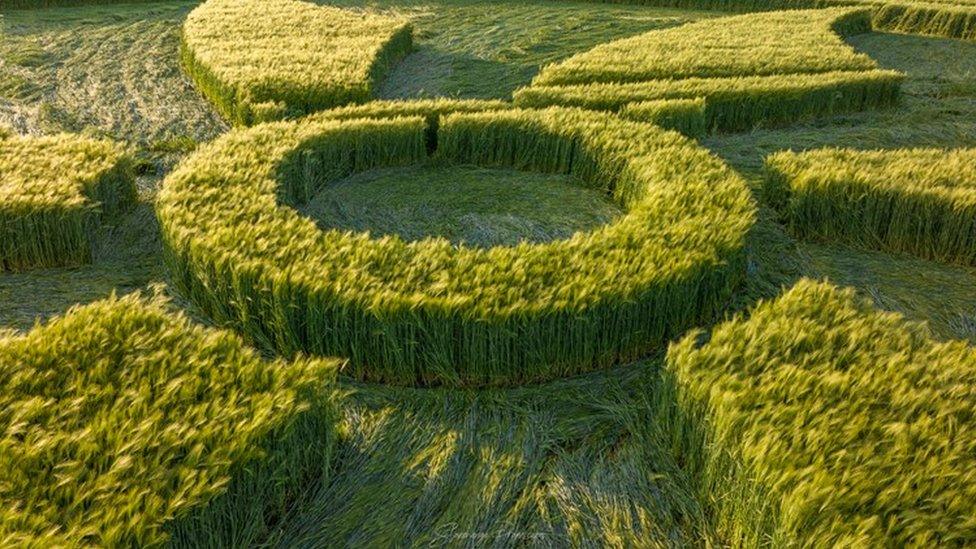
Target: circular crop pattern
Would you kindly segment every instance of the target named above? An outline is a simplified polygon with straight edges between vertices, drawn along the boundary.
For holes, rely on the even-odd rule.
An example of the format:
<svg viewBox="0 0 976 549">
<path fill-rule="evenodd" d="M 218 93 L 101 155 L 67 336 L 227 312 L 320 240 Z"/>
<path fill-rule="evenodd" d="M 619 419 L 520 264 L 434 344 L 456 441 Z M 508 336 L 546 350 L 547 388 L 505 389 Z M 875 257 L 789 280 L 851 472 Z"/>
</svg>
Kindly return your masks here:
<svg viewBox="0 0 976 549">
<path fill-rule="evenodd" d="M 303 122 L 270 124 L 232 133 L 197 153 L 167 179 L 158 206 L 169 262 L 183 291 L 219 320 L 235 323 L 255 340 L 286 353 L 300 351 L 349 357 L 352 376 L 389 383 L 462 386 L 517 383 L 568 375 L 640 357 L 669 338 L 721 309 L 744 270 L 744 241 L 755 212 L 745 183 L 706 151 L 677 133 L 599 113 L 558 108 L 540 111 L 510 110 L 447 114 L 433 127 L 420 116 L 342 121 L 317 116 Z M 317 189 L 344 176 L 377 167 L 406 166 L 430 161 L 508 167 L 539 172 L 572 174 L 587 185 L 606 190 L 626 212 L 604 227 L 552 242 L 477 249 L 431 238 L 409 243 L 395 235 L 375 238 L 368 234 L 320 229 L 293 209 Z"/>
<path fill-rule="evenodd" d="M 715 324 L 725 307 L 770 294 L 801 276 L 870 270 L 849 278 L 887 308 L 938 321 L 934 306 L 887 299 L 886 277 L 905 287 L 928 277 L 924 262 L 800 247 L 767 218 L 752 239 L 757 275 L 740 291 L 757 210 L 744 179 L 690 138 L 897 104 L 903 80 L 918 92 L 894 114 L 848 117 L 743 139 L 709 139 L 709 147 L 747 167 L 760 151 L 810 143 L 925 140 L 959 147 L 972 65 L 895 56 L 905 37 L 846 44 L 844 37 L 879 28 L 976 38 L 976 0 L 793 0 L 782 2 L 691 0 L 686 6 L 740 11 L 804 8 L 713 18 L 662 29 L 702 14 L 649 11 L 620 26 L 622 10 L 581 17 L 588 4 L 510 13 L 511 4 L 473 3 L 484 16 L 453 8 L 467 2 L 387 3 L 346 9 L 297 0 L 204 0 L 185 19 L 180 56 L 186 73 L 225 117 L 240 128 L 196 149 L 166 178 L 155 205 L 171 283 L 208 317 L 247 336 L 197 326 L 158 299 L 109 298 L 22 333 L 0 330 L 0 546 L 289 546 L 466 544 L 547 545 L 829 546 L 976 545 L 976 406 L 976 350 L 965 341 L 936 342 L 927 328 L 828 285 L 801 280 L 793 289 Z M 838 240 L 966 265 L 928 282 L 955 333 L 976 340 L 968 294 L 976 252 L 976 149 L 853 150 L 832 148 L 766 156 L 764 198 L 796 236 Z M 135 197 L 130 159 L 118 145 L 76 137 L 16 138 L 0 127 L 0 271 L 85 261 L 92 220 L 126 207 Z M 35 18 L 56 23 L 56 35 L 17 30 L 24 47 L 3 49 L 18 70 L 4 83 L 37 107 L 38 128 L 87 126 L 89 118 L 62 107 L 88 98 L 103 113 L 105 90 L 65 85 L 49 68 L 111 54 L 97 39 L 120 28 L 112 24 L 76 42 L 70 22 L 123 15 L 102 9 Z M 417 22 L 424 45 L 383 92 L 497 95 L 551 59 L 510 101 L 374 101 L 380 79 L 412 46 L 411 22 Z M 9 276 L 30 300 L 70 277 L 115 286 L 102 273 L 157 257 L 152 248 L 90 270 Z M 511 391 L 431 391 L 334 383 L 339 369 L 359 380 L 405 386 L 511 386 L 559 378 L 640 359 L 649 365 Z M 150 159 L 192 145 L 177 130 L 158 140 L 101 120 L 97 126 L 135 136 Z M 91 0 L 3 0 L 5 9 Z M 117 247 L 140 247 L 157 228 L 151 224 Z M 546 181 L 576 185 L 574 198 L 543 189 Z M 884 69 L 861 50 L 878 52 L 907 73 Z M 255 345 L 296 360 L 263 360 Z M 968 52 L 939 43 L 927 52 Z M 61 57 L 61 50 L 80 44 L 83 54 Z M 165 21 L 192 8 L 174 4 Z M 617 40 L 636 28 L 659 30 Z M 159 61 L 131 54 L 132 65 Z M 498 217 L 517 220 L 500 232 Z M 142 221 L 132 215 L 117 232 Z"/>
<path fill-rule="evenodd" d="M 487 248 L 500 245 L 516 245 L 523 241 L 543 242 L 567 238 L 580 231 L 587 231 L 606 224 L 622 212 L 602 191 L 585 187 L 568 175 L 539 173 L 465 165 L 425 165 L 374 170 L 352 176 L 323 189 L 297 210 L 315 221 L 322 229 L 344 229 L 354 231 L 368 231 L 375 236 L 395 234 L 408 241 L 438 236 L 457 244 Z"/>
</svg>

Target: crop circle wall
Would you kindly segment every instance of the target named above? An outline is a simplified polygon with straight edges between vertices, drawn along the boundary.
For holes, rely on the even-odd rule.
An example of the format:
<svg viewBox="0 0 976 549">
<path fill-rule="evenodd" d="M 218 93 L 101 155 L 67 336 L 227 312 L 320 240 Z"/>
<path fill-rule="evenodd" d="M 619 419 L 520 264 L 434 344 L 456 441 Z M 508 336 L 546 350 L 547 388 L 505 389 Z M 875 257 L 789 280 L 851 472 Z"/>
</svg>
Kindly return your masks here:
<svg viewBox="0 0 976 549">
<path fill-rule="evenodd" d="M 433 126 L 422 116 L 357 120 L 313 118 L 303 122 L 276 123 L 233 132 L 198 152 L 167 179 L 158 204 L 167 258 L 178 287 L 217 320 L 234 324 L 255 341 L 283 353 L 305 352 L 349 357 L 347 373 L 359 379 L 398 384 L 468 386 L 516 384 L 570 375 L 640 357 L 675 335 L 720 311 L 744 272 L 744 241 L 755 214 L 746 184 L 718 159 L 679 134 L 601 113 L 557 108 L 541 111 L 510 110 L 446 114 Z M 571 174 L 589 185 L 606 189 L 627 213 L 599 229 L 552 242 L 485 249 L 456 246 L 441 238 L 407 242 L 396 236 L 374 238 L 364 233 L 321 230 L 290 207 L 330 181 L 376 167 L 403 166 L 432 160 Z"/>
<path fill-rule="evenodd" d="M 0 272 L 84 264 L 91 260 L 93 235 L 101 220 L 113 217 L 132 206 L 137 195 L 131 158 L 122 146 L 110 141 L 67 135 L 44 137 L 13 137 L 4 139 L 0 134 Z"/>
</svg>

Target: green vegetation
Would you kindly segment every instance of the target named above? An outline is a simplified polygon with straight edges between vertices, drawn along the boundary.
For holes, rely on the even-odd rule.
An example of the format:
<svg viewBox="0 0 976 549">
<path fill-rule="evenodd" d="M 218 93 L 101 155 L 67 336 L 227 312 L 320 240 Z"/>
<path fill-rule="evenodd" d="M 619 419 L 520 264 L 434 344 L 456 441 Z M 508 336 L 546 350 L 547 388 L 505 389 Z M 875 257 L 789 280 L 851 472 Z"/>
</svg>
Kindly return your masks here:
<svg viewBox="0 0 976 549">
<path fill-rule="evenodd" d="M 343 429 L 350 433 L 333 458 L 338 470 L 325 490 L 282 528 L 276 547 L 317 547 L 353 544 L 367 546 L 574 546 L 693 547 L 721 545 L 721 539 L 711 528 L 701 503 L 692 491 L 693 483 L 671 453 L 671 426 L 654 421 L 649 404 L 659 393 L 659 359 L 536 386 L 471 391 L 452 389 L 409 389 L 346 384 L 351 394 L 343 402 Z"/>
<path fill-rule="evenodd" d="M 103 5 L 126 4 L 151 4 L 156 0 L 6 0 L 2 7 L 9 10 L 30 10 L 46 8 L 71 7 L 82 7 Z M 200 0 L 190 0 L 196 2 Z"/>
<path fill-rule="evenodd" d="M 976 80 L 976 43 L 892 34 L 871 33 L 850 37 L 849 41 L 859 50 L 867 53 L 882 66 L 905 74 L 899 101 L 893 108 L 851 113 L 824 119 L 802 121 L 786 127 L 759 129 L 752 132 L 709 136 L 701 141 L 703 145 L 721 157 L 738 171 L 761 184 L 765 157 L 785 149 L 800 151 L 828 147 L 839 147 L 855 149 L 953 148 L 976 147 L 976 94 L 969 88 Z"/>
<path fill-rule="evenodd" d="M 396 100 L 379 100 L 360 105 L 353 105 L 328 110 L 307 118 L 311 120 L 350 120 L 368 118 L 387 118 L 424 116 L 428 124 L 435 124 L 440 116 L 451 113 L 460 112 L 472 112 L 489 111 L 511 109 L 511 104 L 498 100 L 486 100 L 470 99 L 458 100 L 442 98 L 434 98 L 408 101 Z"/>
<path fill-rule="evenodd" d="M 783 124 L 800 119 L 892 105 L 897 99 L 902 76 L 896 72 L 879 70 L 874 61 L 845 44 L 840 37 L 870 31 L 870 12 L 863 9 L 839 8 L 835 9 L 762 13 L 703 21 L 668 30 L 656 31 L 606 44 L 544 68 L 530 86 L 515 93 L 515 104 L 531 107 L 566 105 L 619 111 L 640 121 L 648 118 L 647 106 L 627 106 L 631 103 L 656 102 L 655 113 L 665 107 L 659 102 L 670 99 L 704 101 L 703 109 L 681 110 L 678 125 L 693 135 L 704 125 L 707 130 L 740 131 L 762 124 Z"/>
<path fill-rule="evenodd" d="M 871 10 L 873 26 L 882 30 L 969 40 L 976 39 L 976 7 L 971 0 L 896 0 L 892 1 L 872 0 L 637 0 L 625 1 L 615 0 L 609 3 L 628 4 L 645 7 L 670 7 L 694 10 L 717 10 L 733 12 L 744 12 L 812 8 L 822 8 L 830 6 L 861 6 Z M 9 9 L 28 9 L 46 7 L 139 2 L 146 3 L 150 0 L 7 0 L 3 7 Z M 391 2 L 387 0 L 379 4 L 410 5 L 410 0 Z M 338 4 L 355 4 L 347 0 L 341 0 Z"/>
<path fill-rule="evenodd" d="M 707 121 L 709 117 L 704 97 L 698 97 L 689 99 L 661 99 L 627 103 L 618 113 L 625 118 L 637 121 L 651 123 L 669 129 L 673 129 L 691 137 L 702 137 L 706 132 L 709 125 Z"/>
<path fill-rule="evenodd" d="M 691 21 L 721 15 L 713 12 L 681 10 L 628 3 L 610 3 L 568 0 L 372 0 L 369 9 L 396 16 L 408 17 L 414 29 L 415 50 L 393 69 L 379 91 L 381 97 L 389 99 L 407 99 L 439 97 L 493 99 L 510 99 L 514 90 L 529 83 L 541 67 L 608 41 L 658 29 L 674 27 Z M 354 9 L 364 9 L 362 0 L 330 0 L 328 4 Z"/>
<path fill-rule="evenodd" d="M 263 539 L 315 483 L 326 481 L 335 434 L 335 411 L 327 384 L 337 368 L 333 361 L 264 362 L 234 335 L 191 326 L 186 319 L 168 312 L 159 299 L 145 300 L 134 295 L 74 309 L 65 316 L 23 335 L 0 335 L 0 476 L 0 499 L 5 503 L 0 518 L 0 539 L 4 545 L 37 546 L 142 546 L 159 544 L 171 537 L 176 544 L 199 543 L 247 545 Z"/>
<path fill-rule="evenodd" d="M 943 148 L 976 147 L 976 95 L 966 89 L 976 81 L 976 43 L 902 35 L 873 33 L 852 37 L 848 40 L 857 49 L 868 54 L 884 67 L 906 73 L 901 100 L 896 108 L 856 113 L 794 124 L 788 127 L 757 130 L 753 132 L 710 136 L 702 141 L 703 145 L 721 157 L 758 188 L 762 187 L 764 159 L 788 147 L 798 151 L 830 147 L 864 149 Z M 884 309 L 899 312 L 914 320 L 925 320 L 940 338 L 973 339 L 976 332 L 976 269 L 924 260 L 908 255 L 878 252 L 839 244 L 805 241 L 766 252 L 755 261 L 761 271 L 780 258 L 795 263 L 795 274 L 818 279 L 828 278 L 837 285 L 853 287 Z M 769 212 L 771 226 L 781 233 L 775 212 Z M 792 243 L 792 237 L 780 234 L 780 238 Z"/>
<path fill-rule="evenodd" d="M 288 201 L 351 174 L 374 168 L 416 164 L 426 160 L 426 126 L 420 118 L 337 122 L 331 121 L 268 125 L 228 135 L 191 158 L 166 180 L 158 208 L 169 261 L 179 288 L 214 318 L 237 326 L 257 342 L 288 354 L 299 350 L 351 358 L 349 373 L 358 378 L 402 384 L 492 385 L 549 379 L 637 358 L 680 331 L 721 311 L 744 270 L 743 244 L 755 214 L 744 183 L 707 153 L 679 134 L 593 112 L 553 109 L 546 111 L 500 111 L 448 114 L 438 125 L 435 158 L 445 162 L 573 175 L 588 186 L 608 192 L 627 213 L 602 228 L 551 243 L 475 249 L 432 238 L 411 244 L 395 236 L 376 239 L 367 234 L 320 230 L 293 210 L 276 206 L 276 196 Z"/>
<path fill-rule="evenodd" d="M 182 58 L 185 68 L 200 89 L 231 122 L 244 125 L 305 114 L 315 111 L 371 99 L 379 81 L 393 65 L 412 48 L 412 27 L 403 19 L 322 6 L 296 0 L 209 0 L 189 14 L 183 27 Z"/>
<path fill-rule="evenodd" d="M 2 7 L 11 10 L 25 10 L 58 7 L 100 5 L 101 4 L 111 4 L 148 3 L 154 0 L 7 0 Z"/>
<path fill-rule="evenodd" d="M 841 241 L 915 254 L 923 258 L 976 265 L 976 149 L 945 150 L 941 149 L 917 149 L 886 151 L 861 151 L 831 148 L 798 153 L 780 152 L 767 158 L 765 188 L 766 199 L 781 211 L 790 228 L 802 236 Z"/>
<path fill-rule="evenodd" d="M 21 330 L 29 330 L 34 324 L 62 314 L 75 304 L 87 303 L 108 297 L 114 292 L 119 294 L 161 286 L 166 280 L 156 219 L 152 206 L 143 197 L 131 210 L 111 220 L 104 220 L 92 238 L 93 246 L 91 262 L 66 268 L 60 267 L 0 273 L 0 326 Z"/>
<path fill-rule="evenodd" d="M 396 234 L 407 241 L 433 237 L 442 237 L 456 244 L 489 248 L 493 246 L 513 246 L 523 241 L 540 242 L 569 238 L 576 232 L 594 229 L 613 220 L 621 212 L 602 193 L 583 187 L 569 176 L 454 165 L 390 169 L 367 172 L 328 185 L 300 210 L 302 214 L 313 219 L 323 231 L 331 228 L 371 233 L 373 237 Z"/>
<path fill-rule="evenodd" d="M 909 1 L 881 2 L 874 12 L 873 23 L 876 28 L 889 31 L 936 36 L 969 40 L 976 40 L 976 5 L 970 0 L 962 0 L 946 1 L 942 0 L 928 1 Z M 872 0 L 867 0 L 871 3 L 876 3 Z"/>
<path fill-rule="evenodd" d="M 180 24 L 196 2 L 166 1 L 131 4 L 38 10 L 16 10 L 3 12 L 0 42 L 0 87 L 9 79 L 20 80 L 19 87 L 31 93 L 11 95 L 0 92 L 0 124 L 6 124 L 22 134 L 45 135 L 66 132 L 98 136 L 125 142 L 136 151 L 137 158 L 150 162 L 159 173 L 168 170 L 183 154 L 154 150 L 154 144 L 181 141 L 204 142 L 226 131 L 226 125 L 186 79 L 179 67 Z"/>
<path fill-rule="evenodd" d="M 640 105 L 650 101 L 704 101 L 703 120 L 696 120 L 697 113 L 692 111 L 680 122 L 692 128 L 703 124 L 708 130 L 730 132 L 751 130 L 759 126 L 776 126 L 816 117 L 890 106 L 898 101 L 902 75 L 893 71 L 873 70 L 852 73 L 846 72 L 798 75 L 719 78 L 693 78 L 681 80 L 661 80 L 627 84 L 593 84 L 573 86 L 531 87 L 518 90 L 513 98 L 518 106 L 533 108 L 560 105 L 602 110 L 620 111 L 624 115 L 642 121 L 645 115 Z"/>
<path fill-rule="evenodd" d="M 877 312 L 869 304 L 831 286 L 803 281 L 778 300 L 762 303 L 748 316 L 717 326 L 708 335 L 693 333 L 669 350 L 667 366 L 677 394 L 674 408 L 664 407 L 661 420 L 675 422 L 676 433 L 687 433 L 691 461 L 700 469 L 701 489 L 717 506 L 719 529 L 733 546 L 799 546 L 970 545 L 976 542 L 976 525 L 973 521 L 976 487 L 970 480 L 976 454 L 976 424 L 973 419 L 976 390 L 976 352 L 964 342 L 935 343 L 924 326 L 907 323 L 899 315 Z"/>
<path fill-rule="evenodd" d="M 976 280 L 976 270 L 961 265 L 940 263 L 922 259 L 909 255 L 898 255 L 835 244 L 804 242 L 797 248 L 806 265 L 805 274 L 820 279 L 827 278 L 836 285 L 856 288 L 860 293 L 874 301 L 877 307 L 902 314 L 908 319 L 918 322 L 925 321 L 935 337 L 944 340 L 961 339 L 976 343 L 976 292 L 973 285 Z"/>
<path fill-rule="evenodd" d="M 152 202 L 159 181 L 193 144 L 206 142 L 226 131 L 226 124 L 185 78 L 179 62 L 180 31 L 185 15 L 198 4 L 191 1 L 164 1 L 38 10 L 4 10 L 0 57 L 4 63 L 0 74 L 19 74 L 41 92 L 29 98 L 3 96 L 0 102 L 0 122 L 23 134 L 74 132 L 106 136 L 128 143 L 136 152 L 139 168 L 147 171 L 137 181 L 142 193 L 138 208 L 99 230 L 94 240 L 96 246 L 91 263 L 74 269 L 48 269 L 0 275 L 0 324 L 28 330 L 37 318 L 43 319 L 62 312 L 75 303 L 85 303 L 108 296 L 114 287 L 123 293 L 165 281 Z M 423 89 L 425 94 L 507 98 L 514 87 L 528 83 L 540 64 L 557 59 L 603 41 L 703 17 L 702 13 L 668 9 L 545 0 L 496 3 L 473 0 L 439 2 L 381 1 L 376 8 L 408 15 L 416 30 L 417 50 L 390 75 L 379 92 L 391 98 Z"/>
<path fill-rule="evenodd" d="M 976 149 L 976 43 L 865 31 L 867 15 L 853 16 L 842 38 L 827 25 L 751 29 L 742 23 L 736 36 L 693 36 L 677 55 L 634 56 L 630 68 L 611 61 L 594 69 L 642 71 L 684 59 L 689 70 L 737 70 L 734 74 L 529 87 L 515 95 L 526 106 L 572 105 L 624 115 L 616 141 L 600 150 L 647 151 L 648 170 L 580 178 L 578 168 L 620 166 L 622 156 L 602 164 L 578 153 L 594 143 L 576 137 L 607 132 L 523 119 L 507 100 L 543 67 L 614 40 L 639 36 L 722 14 L 630 4 L 541 0 L 342 0 L 325 2 L 356 16 L 390 18 L 413 26 L 414 49 L 373 84 L 371 97 L 424 101 L 375 101 L 319 112 L 299 123 L 277 123 L 211 141 L 228 127 L 180 68 L 181 28 L 195 1 L 161 1 L 20 11 L 0 0 L 0 136 L 75 133 L 124 142 L 135 158 L 139 199 L 134 208 L 97 223 L 90 264 L 0 273 L 0 329 L 24 329 L 73 305 L 148 286 L 161 287 L 194 323 L 248 326 L 248 339 L 270 355 L 304 348 L 322 334 L 367 333 L 377 344 L 407 340 L 414 355 L 454 340 L 445 328 L 432 347 L 403 332 L 369 332 L 370 326 L 334 323 L 316 306 L 335 297 L 313 293 L 336 274 L 358 294 L 413 283 L 423 296 L 460 296 L 452 312 L 490 295 L 473 276 L 456 281 L 418 261 L 405 266 L 392 256 L 328 249 L 362 269 L 346 271 L 324 262 L 321 245 L 396 241 L 406 251 L 436 242 L 449 257 L 475 257 L 499 249 L 555 247 L 573 239 L 602 236 L 627 217 L 658 215 L 648 228 L 671 254 L 643 258 L 644 237 L 628 243 L 626 260 L 668 265 L 694 237 L 730 229 L 702 212 L 713 187 L 751 189 L 757 199 L 742 239 L 713 271 L 731 273 L 726 297 L 664 304 L 659 310 L 688 312 L 661 321 L 673 332 L 628 342 L 631 326 L 614 324 L 602 335 L 557 330 L 554 346 L 625 346 L 642 360 L 522 388 L 508 386 L 583 372 L 587 367 L 476 372 L 475 386 L 491 375 L 506 387 L 458 388 L 463 366 L 423 372 L 394 356 L 358 365 L 360 378 L 389 381 L 370 372 L 445 388 L 407 388 L 340 379 L 341 401 L 322 446 L 243 442 L 248 458 L 219 462 L 217 486 L 176 515 L 124 522 L 113 518 L 129 509 L 112 476 L 112 505 L 86 504 L 84 518 L 108 517 L 112 526 L 85 530 L 110 535 L 152 523 L 154 540 L 175 533 L 175 545 L 368 546 L 413 545 L 724 547 L 766 532 L 797 545 L 932 545 L 973 544 L 969 509 L 932 507 L 969 487 L 954 458 L 972 456 L 969 409 L 939 399 L 970 396 L 971 379 L 917 397 L 903 376 L 957 375 L 952 353 L 921 354 L 887 353 L 920 362 L 888 376 L 886 362 L 869 353 L 899 348 L 901 328 L 917 334 L 918 350 L 937 345 L 928 338 L 976 340 L 976 268 L 829 242 L 796 239 L 764 200 L 764 159 L 785 149 Z M 864 415 L 874 454 L 854 443 L 840 451 L 816 436 L 845 434 L 822 412 L 837 403 L 792 375 L 755 381 L 764 406 L 723 416 L 675 397 L 691 390 L 672 379 L 679 356 L 644 355 L 696 327 L 706 331 L 686 349 L 715 358 L 721 348 L 741 353 L 742 362 L 703 370 L 699 393 L 730 409 L 727 373 L 810 356 L 824 368 L 863 364 L 856 372 L 884 393 Z M 927 322 L 931 331 L 891 321 L 891 332 L 856 331 L 881 314 L 833 289 L 822 313 L 764 315 L 774 299 L 803 276 L 852 287 L 879 307 Z M 207 207 L 179 218 L 228 230 L 196 234 L 183 251 L 207 259 L 166 274 L 161 230 L 156 223 L 156 186 L 189 153 L 178 180 L 192 187 L 175 202 L 166 190 L 158 207 Z M 964 36 L 972 0 L 954 3 L 871 4 L 870 26 Z M 253 488 L 218 493 L 251 473 L 289 461 L 295 448 L 329 454 L 309 461 L 314 471 L 266 512 Z M 882 478 L 891 484 L 858 492 L 840 487 L 821 511 L 817 493 L 789 490 L 791 476 L 831 465 L 842 482 Z M 616 181 L 650 175 L 646 190 L 671 204 L 646 212 L 609 194 Z M 754 334 L 708 341 L 714 315 L 691 318 L 704 307 L 759 316 L 736 318 Z M 220 412 L 172 413 L 158 422 L 181 434 L 228 426 Z M 926 454 L 935 439 L 901 435 L 897 419 L 922 417 L 962 450 Z M 146 360 L 119 366 L 102 355 L 98 367 L 109 372 L 89 385 L 108 395 L 145 368 Z M 742 11 L 816 7 L 807 0 L 764 2 L 694 0 L 694 6 Z M 135 330 L 132 345 L 160 360 L 184 338 L 155 342 L 149 330 Z M 0 507 L 17 512 L 23 496 L 57 484 L 0 486 Z M 176 484 L 156 489 L 162 467 L 137 476 L 133 487 L 175 502 Z M 430 303 L 396 311 L 398 326 L 437 322 Z M 237 161 L 267 170 L 247 180 L 207 179 Z M 283 212 L 297 223 L 297 246 L 287 228 L 261 241 L 263 223 Z M 748 425 L 749 432 L 725 445 L 702 445 L 722 425 Z M 130 390 L 119 400 L 107 395 L 95 418 L 133 408 Z M 75 522 L 33 544 L 99 545 L 91 535 L 80 542 L 64 538 Z M 0 545 L 19 545 L 36 531 L 2 525 Z M 850 418 L 867 384 L 852 382 L 839 415 Z M 517 262 L 509 270 L 514 301 L 531 279 Z M 234 410 L 222 395 L 244 393 L 239 378 L 227 378 L 216 411 Z M 922 502 L 914 502 L 910 456 L 920 456 Z M 761 479 L 743 466 L 743 448 L 773 472 Z M 64 349 L 76 341 L 67 330 L 36 337 Z M 563 276 L 581 269 L 572 257 L 541 270 Z M 637 123 L 652 123 L 695 137 L 721 161 L 681 137 Z M 70 400 L 51 398 L 37 408 L 64 417 Z M 819 57 L 794 48 L 791 33 L 830 53 Z M 603 317 L 642 322 L 613 300 Z M 520 353 L 547 341 L 546 333 L 532 333 L 517 342 Z M 769 432 L 800 444 L 765 453 Z M 796 402 L 798 423 L 765 419 Z M 783 45 L 782 55 L 748 58 L 773 40 Z M 604 297 L 619 285 L 612 276 L 593 277 Z M 693 168 L 707 172 L 695 193 L 685 193 Z M 156 303 L 137 302 L 196 333 Z M 174 467 L 199 454 L 181 451 L 166 454 Z M 210 353 L 199 371 L 211 377 L 220 353 Z M 252 356 L 234 337 L 208 331 L 206 337 L 233 340 L 231 348 Z M 335 366 L 323 365 L 319 377 L 327 394 Z M 239 247 L 256 261 L 237 261 L 222 250 Z M 827 342 L 791 344 L 818 329 Z M 230 523 L 251 528 L 227 543 Z M 788 72 L 792 58 L 819 72 Z M 292 474 L 260 476 L 294 487 Z M 807 12 L 809 22 L 846 11 Z M 842 461 L 857 451 L 868 467 Z M 820 296 L 821 287 L 804 281 L 802 291 Z M 756 520 L 755 509 L 770 509 L 767 522 Z M 700 226 L 684 220 L 687 209 L 697 213 Z M 261 28 L 257 18 L 231 30 Z M 35 336 L 5 332 L 3 342 Z M 73 441 L 90 441 L 70 423 Z M 235 160 L 213 161 L 232 147 Z M 374 311 L 397 301 L 378 297 Z"/>
<path fill-rule="evenodd" d="M 876 63 L 867 55 L 855 52 L 841 37 L 870 31 L 870 11 L 862 9 L 839 8 L 835 9 L 773 12 L 712 19 L 665 30 L 654 31 L 604 44 L 543 68 L 533 81 L 533 86 L 560 86 L 599 83 L 626 83 L 665 79 L 737 77 L 863 71 L 877 69 Z"/>
<path fill-rule="evenodd" d="M 373 118 L 422 117 L 426 126 L 425 137 L 427 153 L 431 153 L 437 148 L 438 128 L 441 116 L 452 113 L 492 111 L 511 109 L 511 104 L 497 100 L 480 100 L 474 99 L 456 100 L 441 98 L 408 101 L 396 100 L 376 100 L 363 105 L 354 105 L 328 110 L 309 116 L 307 120 L 316 122 L 327 121 L 340 121 Z M 287 185 L 288 201 L 297 204 L 302 204 L 309 200 L 314 189 L 300 185 L 298 181 L 292 181 Z M 310 185 L 317 182 L 313 178 L 302 178 L 301 181 Z"/>
<path fill-rule="evenodd" d="M 0 103 L 0 123 L 7 123 L 23 133 L 92 131 L 148 149 L 154 142 L 188 138 L 202 143 L 226 131 L 225 123 L 198 91 L 187 83 L 179 64 L 181 26 L 187 14 L 199 3 L 183 0 L 37 10 L 4 11 L 0 57 L 45 56 L 46 62 L 30 68 L 8 62 L 0 71 L 0 88 L 6 74 L 20 76 L 41 93 L 20 99 L 5 95 Z M 488 2 L 481 0 L 383 0 L 370 4 L 378 14 L 408 19 L 414 28 L 415 51 L 392 69 L 376 91 L 381 98 L 446 97 L 509 98 L 514 89 L 529 82 L 540 66 L 608 40 L 711 16 L 715 14 L 634 6 L 545 0 Z M 168 170 L 179 156 L 164 155 L 159 171 Z M 362 2 L 349 0 L 329 3 L 362 10 Z"/>
<path fill-rule="evenodd" d="M 55 137 L 35 138 L 10 137 L 0 141 L 0 271 L 76 264 L 90 261 L 92 246 L 90 237 L 102 216 L 113 216 L 132 205 L 135 195 L 131 161 L 122 147 L 111 142 L 63 135 Z"/>
</svg>

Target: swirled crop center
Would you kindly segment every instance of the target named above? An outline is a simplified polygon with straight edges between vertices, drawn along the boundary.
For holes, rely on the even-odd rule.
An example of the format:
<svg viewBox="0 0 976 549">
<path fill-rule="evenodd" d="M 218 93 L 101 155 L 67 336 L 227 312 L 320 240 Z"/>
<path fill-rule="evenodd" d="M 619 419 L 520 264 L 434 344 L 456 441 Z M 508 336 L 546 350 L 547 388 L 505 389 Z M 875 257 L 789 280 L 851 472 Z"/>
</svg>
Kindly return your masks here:
<svg viewBox="0 0 976 549">
<path fill-rule="evenodd" d="M 613 220 L 621 212 L 603 191 L 587 188 L 568 174 L 547 174 L 469 165 L 432 165 L 371 170 L 328 185 L 298 211 L 315 220 L 320 228 L 367 231 L 375 236 L 398 235 L 408 242 L 429 237 L 442 237 L 454 243 L 485 248 L 501 245 L 515 245 L 522 241 L 545 242 L 569 237 L 576 232 L 594 229 Z"/>
<path fill-rule="evenodd" d="M 235 323 L 253 339 L 286 353 L 298 351 L 350 357 L 349 373 L 358 378 L 401 384 L 508 384 L 564 376 L 639 357 L 687 327 L 721 310 L 744 269 L 744 236 L 752 223 L 754 207 L 744 182 L 710 154 L 679 134 L 599 113 L 562 109 L 539 111 L 514 110 L 449 114 L 438 121 L 434 155 L 439 161 L 572 174 L 593 187 L 605 189 L 627 212 L 608 225 L 555 242 L 477 249 L 433 238 L 409 243 L 394 235 L 376 239 L 365 233 L 322 230 L 288 206 L 339 177 L 377 167 L 413 165 L 427 160 L 431 129 L 422 117 L 348 121 L 320 118 L 298 123 L 278 123 L 232 133 L 194 155 L 167 179 L 160 197 L 159 213 L 172 271 L 186 294 L 218 319 Z"/>
</svg>

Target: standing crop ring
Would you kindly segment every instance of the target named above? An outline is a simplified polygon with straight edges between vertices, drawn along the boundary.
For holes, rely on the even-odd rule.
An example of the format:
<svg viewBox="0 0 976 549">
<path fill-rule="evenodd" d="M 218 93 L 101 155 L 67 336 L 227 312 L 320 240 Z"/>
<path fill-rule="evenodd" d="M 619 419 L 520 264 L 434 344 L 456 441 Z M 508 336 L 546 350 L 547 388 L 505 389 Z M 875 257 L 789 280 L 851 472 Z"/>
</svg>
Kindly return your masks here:
<svg viewBox="0 0 976 549">
<path fill-rule="evenodd" d="M 745 271 L 745 237 L 754 220 L 754 206 L 745 182 L 711 154 L 680 134 L 602 113 L 572 109 L 475 111 L 471 103 L 440 102 L 418 107 L 405 103 L 398 117 L 338 120 L 326 113 L 295 122 L 281 122 L 235 131 L 198 151 L 167 178 L 158 203 L 166 254 L 177 286 L 215 319 L 236 326 L 255 341 L 282 353 L 304 352 L 349 357 L 348 374 L 359 379 L 399 384 L 469 386 L 514 384 L 565 376 L 637 358 L 663 345 L 667 339 L 721 311 Z M 627 212 L 604 226 L 560 240 L 480 249 L 433 238 L 409 242 L 400 237 L 320 228 L 293 209 L 318 189 L 351 174 L 379 167 L 407 166 L 426 162 L 476 165 L 572 175 L 587 186 L 604 190 Z"/>
</svg>

